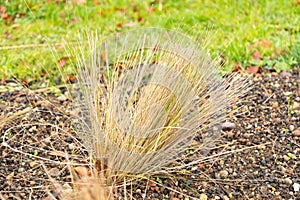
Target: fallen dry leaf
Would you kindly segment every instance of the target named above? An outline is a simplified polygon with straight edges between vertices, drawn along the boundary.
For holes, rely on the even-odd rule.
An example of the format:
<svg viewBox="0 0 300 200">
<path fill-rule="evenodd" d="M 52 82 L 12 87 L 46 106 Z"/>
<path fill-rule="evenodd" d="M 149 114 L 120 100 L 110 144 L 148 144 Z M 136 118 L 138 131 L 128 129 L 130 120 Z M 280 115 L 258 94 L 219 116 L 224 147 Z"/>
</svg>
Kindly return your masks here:
<svg viewBox="0 0 300 200">
<path fill-rule="evenodd" d="M 76 79 L 77 80 L 76 76 L 69 76 L 68 79 L 70 82 L 71 83 L 75 83 Z"/>
<path fill-rule="evenodd" d="M 97 0 L 93 0 L 93 4 L 96 5 L 100 4 L 99 3 Z"/>
<path fill-rule="evenodd" d="M 64 65 L 65 65 L 68 58 L 67 57 L 63 57 L 61 58 L 57 61 L 58 65 L 60 68 L 64 67 Z"/>
<path fill-rule="evenodd" d="M 261 59 L 261 55 L 259 51 L 256 49 L 252 52 L 251 57 L 252 58 L 255 60 L 260 60 Z"/>
<path fill-rule="evenodd" d="M 265 39 L 258 41 L 255 45 L 256 47 L 260 47 L 266 49 L 268 49 L 272 47 L 273 45 L 271 41 L 266 39 Z"/>
<path fill-rule="evenodd" d="M 0 7 L 0 15 L 2 15 L 6 13 L 6 7 L 2 5 Z"/>
<path fill-rule="evenodd" d="M 249 66 L 251 67 L 247 67 L 245 71 L 249 74 L 254 74 L 258 73 L 258 72 L 260 68 L 259 66 Z"/>
<path fill-rule="evenodd" d="M 122 23 L 117 23 L 116 27 L 117 25 L 117 28 L 122 28 L 123 24 L 122 26 Z"/>
</svg>

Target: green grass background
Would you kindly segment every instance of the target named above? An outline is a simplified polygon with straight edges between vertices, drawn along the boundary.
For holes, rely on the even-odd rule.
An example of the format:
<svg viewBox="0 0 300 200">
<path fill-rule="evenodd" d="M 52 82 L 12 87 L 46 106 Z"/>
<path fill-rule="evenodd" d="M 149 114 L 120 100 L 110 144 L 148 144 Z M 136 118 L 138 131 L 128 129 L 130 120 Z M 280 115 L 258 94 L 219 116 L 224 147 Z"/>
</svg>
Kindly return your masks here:
<svg viewBox="0 0 300 200">
<path fill-rule="evenodd" d="M 78 41 L 82 40 L 78 35 L 88 31 L 96 31 L 100 34 L 105 35 L 114 32 L 124 31 L 141 27 L 160 27 L 178 30 L 188 34 L 201 41 L 205 36 L 204 32 L 209 34 L 208 51 L 215 56 L 220 56 L 226 61 L 225 70 L 230 71 L 237 65 L 241 70 L 252 65 L 273 69 L 278 71 L 290 69 L 300 63 L 300 0 L 218 0 L 214 1 L 210 0 L 156 0 L 140 1 L 136 0 L 96 1 L 91 0 L 79 5 L 71 1 L 47 0 L 1 0 L 0 5 L 0 71 L 4 72 L 7 79 L 14 77 L 18 79 L 24 79 L 28 82 L 37 81 L 36 87 L 45 87 L 53 85 L 55 80 L 59 75 L 57 65 L 59 59 L 67 56 L 63 41 Z M 67 74 L 72 75 L 73 58 L 69 58 L 63 67 Z M 254 51 L 259 51 L 260 59 L 255 59 L 252 55 Z M 57 44 L 54 48 L 48 45 Z M 55 55 L 51 54 L 54 49 Z M 265 47 L 265 43 L 270 44 Z"/>
</svg>

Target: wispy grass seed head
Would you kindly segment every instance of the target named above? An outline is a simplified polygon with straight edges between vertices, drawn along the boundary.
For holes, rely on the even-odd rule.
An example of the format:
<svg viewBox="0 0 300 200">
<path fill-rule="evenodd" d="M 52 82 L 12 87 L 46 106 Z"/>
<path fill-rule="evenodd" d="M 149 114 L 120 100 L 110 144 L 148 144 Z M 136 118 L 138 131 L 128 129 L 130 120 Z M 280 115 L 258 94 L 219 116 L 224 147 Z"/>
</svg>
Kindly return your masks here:
<svg viewBox="0 0 300 200">
<path fill-rule="evenodd" d="M 100 41 L 97 36 L 89 36 L 89 43 L 92 53 L 87 59 L 79 55 L 77 72 L 80 95 L 74 100 L 75 109 L 79 110 L 78 121 L 78 133 L 94 158 L 111 170 L 120 173 L 148 173 L 164 167 L 175 159 L 184 151 L 196 134 L 201 133 L 203 138 L 207 136 L 214 137 L 210 134 L 205 135 L 204 130 L 208 130 L 224 120 L 227 109 L 236 97 L 240 95 L 244 85 L 242 81 L 234 76 L 229 80 L 224 81 L 221 76 L 220 70 L 215 61 L 192 39 L 176 31 L 154 28 L 145 28 L 117 34 Z"/>
</svg>

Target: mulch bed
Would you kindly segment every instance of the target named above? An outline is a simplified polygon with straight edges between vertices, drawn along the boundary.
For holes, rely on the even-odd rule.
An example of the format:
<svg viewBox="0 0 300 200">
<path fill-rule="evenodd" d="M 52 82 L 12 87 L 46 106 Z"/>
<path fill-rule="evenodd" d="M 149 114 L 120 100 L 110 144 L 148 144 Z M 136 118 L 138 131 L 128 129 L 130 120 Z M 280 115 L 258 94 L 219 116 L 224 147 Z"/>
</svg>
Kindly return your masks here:
<svg viewBox="0 0 300 200">
<path fill-rule="evenodd" d="M 190 150 L 184 161 L 187 165 L 185 169 L 180 169 L 170 172 L 169 176 L 159 175 L 151 177 L 152 181 L 141 180 L 135 183 L 133 189 L 133 199 L 192 199 L 190 196 L 200 199 L 300 199 L 299 185 L 300 181 L 300 72 L 298 68 L 294 68 L 292 72 L 285 72 L 279 73 L 269 71 L 256 74 L 250 79 L 254 84 L 252 89 L 239 105 L 240 109 L 234 110 L 235 114 L 229 117 L 228 122 L 232 123 L 227 130 L 222 131 L 221 137 L 215 142 L 215 146 L 205 155 L 207 159 L 200 162 L 192 163 L 202 156 L 199 152 Z M 57 192 L 53 185 L 59 184 L 65 187 L 70 187 L 70 172 L 73 165 L 88 162 L 88 153 L 82 148 L 80 140 L 72 128 L 72 120 L 69 116 L 71 102 L 64 98 L 55 96 L 46 92 L 10 89 L 5 90 L 6 86 L 1 86 L 0 101 L 0 133 L 2 145 L 0 147 L 0 199 L 44 199 L 52 195 L 57 197 Z M 121 191 L 115 195 L 122 199 Z"/>
</svg>

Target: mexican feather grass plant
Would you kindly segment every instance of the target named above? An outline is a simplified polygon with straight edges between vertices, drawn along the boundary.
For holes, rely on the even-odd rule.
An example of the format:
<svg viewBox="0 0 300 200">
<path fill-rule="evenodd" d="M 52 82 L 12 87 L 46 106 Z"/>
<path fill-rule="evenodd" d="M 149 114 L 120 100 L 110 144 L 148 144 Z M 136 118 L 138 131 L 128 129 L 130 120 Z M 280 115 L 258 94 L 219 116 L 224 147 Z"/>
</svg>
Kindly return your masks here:
<svg viewBox="0 0 300 200">
<path fill-rule="evenodd" d="M 77 58 L 77 86 L 73 101 L 73 110 L 77 132 L 94 161 L 94 169 L 92 173 L 92 178 L 88 178 L 78 189 L 77 199 L 109 199 L 113 197 L 108 186 L 114 186 L 127 176 L 147 175 L 163 169 L 167 169 L 169 164 L 182 155 L 197 134 L 201 136 L 204 146 L 212 143 L 219 133 L 211 130 L 224 120 L 228 109 L 244 91 L 246 84 L 238 75 L 232 75 L 224 79 L 217 64 L 217 59 L 212 60 L 200 44 L 188 37 L 175 31 L 156 28 L 145 28 L 122 33 L 118 33 L 101 40 L 95 35 L 88 37 L 90 55 L 86 58 L 82 47 L 81 53 L 69 51 Z M 106 197 L 99 197 L 100 193 Z"/>
</svg>

